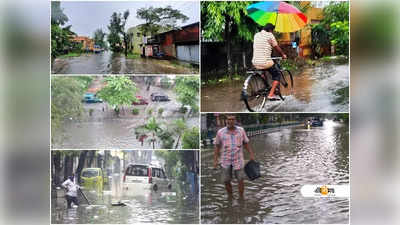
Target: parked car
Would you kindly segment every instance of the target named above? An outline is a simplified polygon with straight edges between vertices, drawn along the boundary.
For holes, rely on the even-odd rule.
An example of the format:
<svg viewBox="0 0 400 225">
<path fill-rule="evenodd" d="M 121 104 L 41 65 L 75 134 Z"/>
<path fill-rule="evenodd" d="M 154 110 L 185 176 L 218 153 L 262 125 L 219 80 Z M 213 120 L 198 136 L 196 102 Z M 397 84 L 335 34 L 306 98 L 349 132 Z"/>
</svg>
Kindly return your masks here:
<svg viewBox="0 0 400 225">
<path fill-rule="evenodd" d="M 148 101 L 141 96 L 136 96 L 136 97 L 138 101 L 139 102 L 132 102 L 132 105 L 147 105 L 149 104 Z"/>
<path fill-rule="evenodd" d="M 129 164 L 126 169 L 124 174 L 123 181 L 123 187 L 124 193 L 129 195 L 144 194 L 149 191 L 165 191 L 171 189 L 171 185 L 165 173 L 163 168 L 159 166 L 150 164 Z"/>
<path fill-rule="evenodd" d="M 159 93 L 152 93 L 151 96 L 151 100 L 154 101 L 170 101 L 169 97 L 167 95 Z"/>
<path fill-rule="evenodd" d="M 311 120 L 311 126 L 315 126 L 313 127 L 318 126 L 323 126 L 323 120 L 322 120 L 318 117 L 314 118 Z"/>
<path fill-rule="evenodd" d="M 85 188 L 93 189 L 97 189 L 102 190 L 103 188 L 104 180 L 104 176 L 103 172 L 101 168 L 84 168 L 81 172 L 81 186 L 83 186 Z"/>
<path fill-rule="evenodd" d="M 86 103 L 101 103 L 104 101 L 101 99 L 96 97 L 96 95 L 92 93 L 86 93 L 84 96 L 83 100 L 82 101 Z"/>
</svg>

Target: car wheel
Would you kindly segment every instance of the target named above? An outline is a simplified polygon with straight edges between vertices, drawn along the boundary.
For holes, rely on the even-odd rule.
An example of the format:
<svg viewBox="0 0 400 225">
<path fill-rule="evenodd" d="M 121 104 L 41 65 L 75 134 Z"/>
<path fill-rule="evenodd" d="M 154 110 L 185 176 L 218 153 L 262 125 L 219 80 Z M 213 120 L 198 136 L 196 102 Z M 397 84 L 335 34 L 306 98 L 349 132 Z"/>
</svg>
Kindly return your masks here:
<svg viewBox="0 0 400 225">
<path fill-rule="evenodd" d="M 158 189 L 157 185 L 154 185 L 153 188 L 154 191 L 156 192 Z"/>
</svg>

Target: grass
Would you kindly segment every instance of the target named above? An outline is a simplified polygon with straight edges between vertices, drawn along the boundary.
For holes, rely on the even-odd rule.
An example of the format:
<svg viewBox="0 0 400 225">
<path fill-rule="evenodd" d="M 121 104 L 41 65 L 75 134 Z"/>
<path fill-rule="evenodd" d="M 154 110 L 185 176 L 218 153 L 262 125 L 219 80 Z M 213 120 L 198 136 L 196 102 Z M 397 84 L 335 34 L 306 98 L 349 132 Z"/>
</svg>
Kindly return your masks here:
<svg viewBox="0 0 400 225">
<path fill-rule="evenodd" d="M 59 58 L 64 58 L 73 57 L 77 57 L 81 55 L 81 53 L 71 52 L 69 53 L 64 55 L 60 55 Z"/>
<path fill-rule="evenodd" d="M 137 59 L 141 57 L 140 54 L 136 53 L 128 53 L 127 57 L 125 58 L 132 59 Z"/>
</svg>

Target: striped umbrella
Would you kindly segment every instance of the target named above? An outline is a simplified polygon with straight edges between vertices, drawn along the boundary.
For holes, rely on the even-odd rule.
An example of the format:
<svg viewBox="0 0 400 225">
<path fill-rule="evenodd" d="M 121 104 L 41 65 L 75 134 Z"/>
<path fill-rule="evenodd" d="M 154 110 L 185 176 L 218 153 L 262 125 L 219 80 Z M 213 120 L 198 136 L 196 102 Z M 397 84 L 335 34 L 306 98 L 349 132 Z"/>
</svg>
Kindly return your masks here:
<svg viewBox="0 0 400 225">
<path fill-rule="evenodd" d="M 298 9 L 292 5 L 284 2 L 274 1 L 270 1 L 268 2 L 260 2 L 249 5 L 247 8 L 248 15 L 257 23 L 262 26 L 264 26 L 268 23 L 275 24 L 275 31 L 280 32 L 294 32 L 299 30 L 307 24 L 307 17 Z"/>
</svg>

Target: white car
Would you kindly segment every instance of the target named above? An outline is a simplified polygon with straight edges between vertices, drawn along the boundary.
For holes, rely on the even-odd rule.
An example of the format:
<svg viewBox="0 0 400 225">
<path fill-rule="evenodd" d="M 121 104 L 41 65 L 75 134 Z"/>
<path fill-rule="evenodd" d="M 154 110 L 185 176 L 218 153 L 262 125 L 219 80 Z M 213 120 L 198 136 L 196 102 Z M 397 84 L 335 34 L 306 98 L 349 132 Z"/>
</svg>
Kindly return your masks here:
<svg viewBox="0 0 400 225">
<path fill-rule="evenodd" d="M 123 181 L 123 190 L 126 195 L 137 195 L 146 194 L 146 192 L 153 191 L 155 192 L 160 191 L 164 191 L 171 190 L 171 185 L 162 167 L 150 164 L 129 164 L 126 169 L 124 174 Z"/>
</svg>

